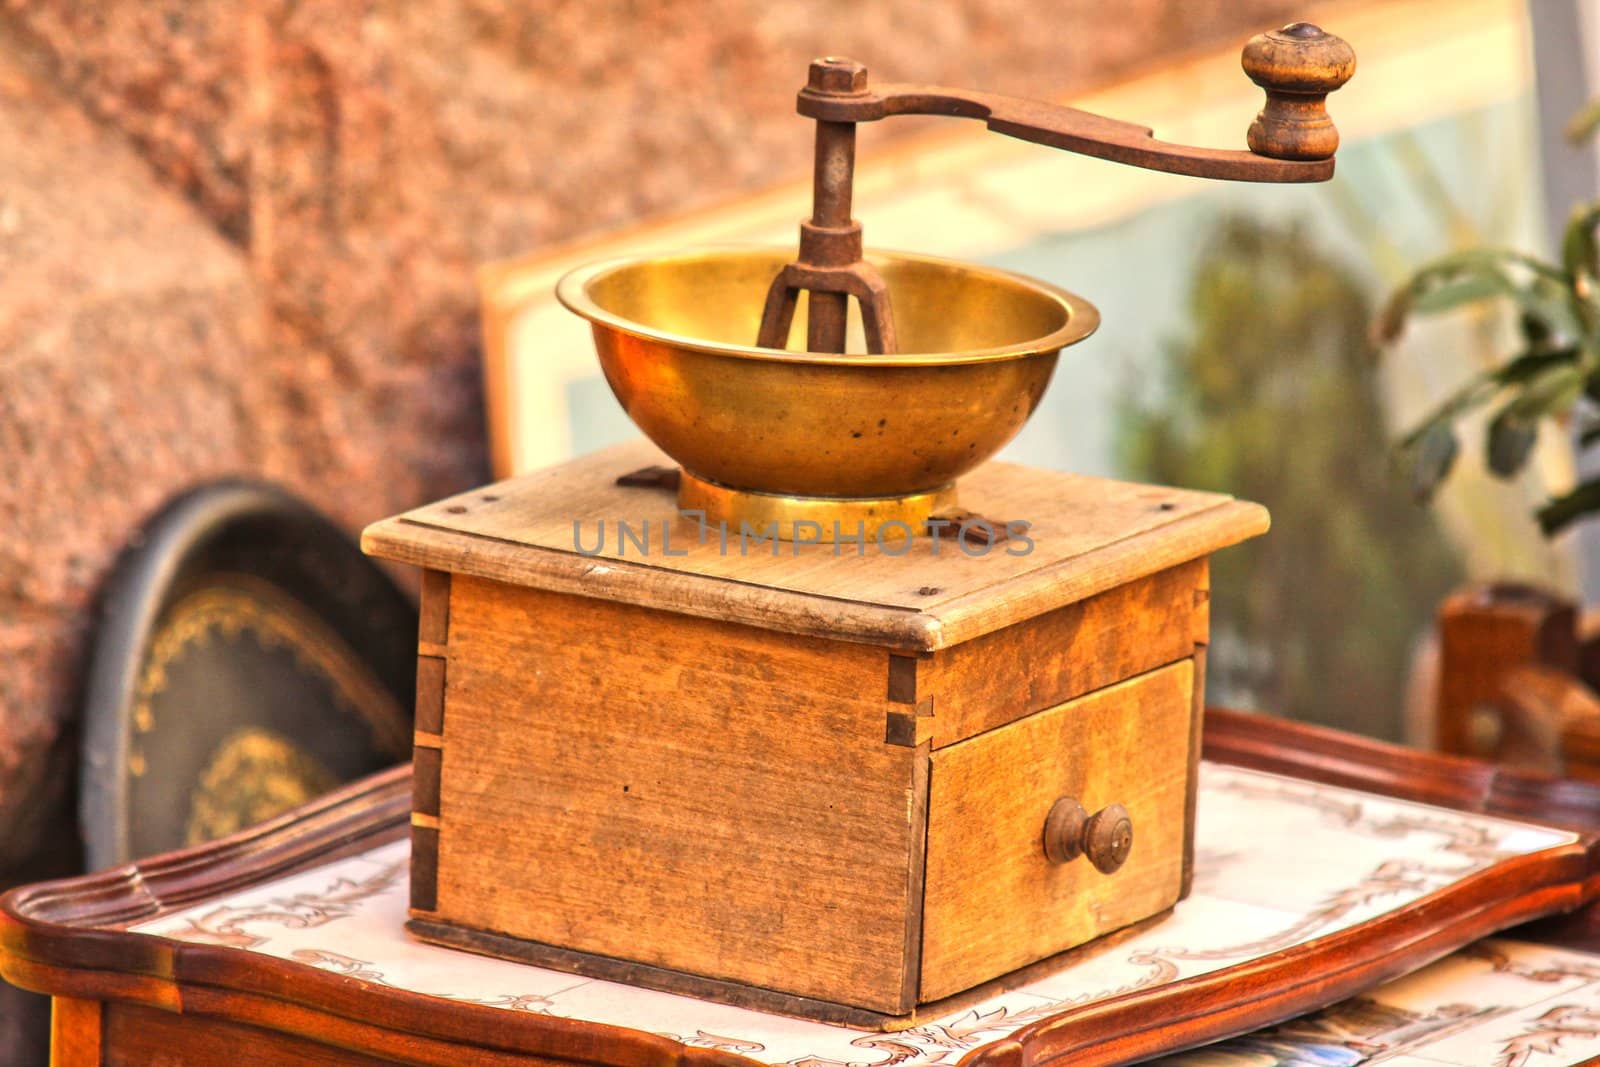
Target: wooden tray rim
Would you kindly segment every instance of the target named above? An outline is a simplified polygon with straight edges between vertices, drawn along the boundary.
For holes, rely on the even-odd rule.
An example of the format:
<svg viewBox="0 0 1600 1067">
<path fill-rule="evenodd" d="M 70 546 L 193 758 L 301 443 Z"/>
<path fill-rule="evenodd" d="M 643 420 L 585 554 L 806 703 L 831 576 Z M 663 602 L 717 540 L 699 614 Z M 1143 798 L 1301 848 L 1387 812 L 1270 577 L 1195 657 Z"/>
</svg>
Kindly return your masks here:
<svg viewBox="0 0 1600 1067">
<path fill-rule="evenodd" d="M 21 887 L 0 897 L 0 973 L 17 985 L 50 995 L 135 1003 L 276 1029 L 369 1054 L 407 1056 L 411 1062 L 448 1062 L 434 1041 L 491 1053 L 538 1056 L 572 1063 L 752 1067 L 760 1061 L 617 1026 L 468 1005 L 357 980 L 241 949 L 187 942 L 125 929 L 174 910 L 403 838 L 410 811 L 409 766 L 383 772 L 237 836 L 94 874 Z M 1212 709 L 1205 735 L 1207 759 L 1400 799 L 1576 831 L 1575 842 L 1509 860 L 1368 922 L 1242 964 L 1064 1011 L 965 1053 L 960 1067 L 1026 1067 L 1071 1055 L 1075 1065 L 1115 1065 L 1223 1038 L 1328 1005 L 1516 923 L 1575 909 L 1600 897 L 1600 834 L 1584 831 L 1600 812 L 1600 786 L 1507 770 L 1471 760 L 1422 753 L 1326 729 Z"/>
</svg>

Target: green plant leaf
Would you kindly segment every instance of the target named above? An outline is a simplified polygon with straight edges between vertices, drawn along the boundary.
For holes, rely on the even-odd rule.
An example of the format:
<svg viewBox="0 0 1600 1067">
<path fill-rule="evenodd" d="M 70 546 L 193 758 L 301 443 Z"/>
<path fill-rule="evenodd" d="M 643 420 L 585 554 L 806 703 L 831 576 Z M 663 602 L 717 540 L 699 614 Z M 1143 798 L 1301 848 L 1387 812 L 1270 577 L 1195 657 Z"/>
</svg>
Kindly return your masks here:
<svg viewBox="0 0 1600 1067">
<path fill-rule="evenodd" d="M 1536 311 L 1524 311 L 1519 317 L 1518 326 L 1523 338 L 1530 348 L 1536 350 L 1541 349 L 1551 343 L 1554 331 L 1548 319 Z"/>
<path fill-rule="evenodd" d="M 1576 306 L 1576 297 L 1569 285 L 1553 283 L 1541 277 L 1535 279 L 1529 288 L 1518 294 L 1519 313 L 1518 320 L 1519 329 L 1529 349 L 1534 351 L 1570 345 L 1583 333 L 1582 320 Z"/>
<path fill-rule="evenodd" d="M 1580 353 L 1577 347 L 1566 347 L 1542 351 L 1531 351 L 1523 353 L 1490 372 L 1487 376 L 1499 384 L 1509 386 L 1524 384 L 1535 379 L 1545 372 L 1554 368 L 1575 363 Z"/>
<path fill-rule="evenodd" d="M 1498 296 L 1512 296 L 1516 288 L 1505 276 L 1496 271 L 1485 269 L 1467 273 L 1430 287 L 1412 296 L 1409 313 L 1434 314 Z"/>
<path fill-rule="evenodd" d="M 1453 427 L 1449 422 L 1440 420 L 1429 424 L 1422 433 L 1413 450 L 1411 487 L 1413 496 L 1418 502 L 1425 503 L 1431 499 L 1438 486 L 1450 472 L 1459 451 L 1459 446 Z"/>
<path fill-rule="evenodd" d="M 1397 341 L 1408 318 L 1415 313 L 1437 313 L 1498 296 L 1513 300 L 1524 310 L 1564 319 L 1569 317 L 1566 303 L 1568 288 L 1566 275 L 1557 267 L 1521 253 L 1502 249 L 1469 249 L 1450 254 L 1423 266 L 1393 292 L 1374 321 L 1374 338 L 1380 345 Z"/>
<path fill-rule="evenodd" d="M 1509 404 L 1493 418 L 1488 427 L 1486 441 L 1486 462 L 1490 471 L 1499 478 L 1508 479 L 1518 474 L 1525 465 L 1537 440 L 1537 422 L 1519 417 Z"/>
<path fill-rule="evenodd" d="M 1428 274 L 1448 275 L 1465 269 L 1482 268 L 1519 268 L 1554 281 L 1564 281 L 1564 275 L 1559 267 L 1529 254 L 1510 249 L 1488 247 L 1465 249 L 1444 255 L 1423 266 L 1413 278 Z"/>
<path fill-rule="evenodd" d="M 1600 126 L 1600 98 L 1588 103 L 1571 118 L 1564 128 L 1564 134 L 1568 141 L 1574 144 L 1580 143 L 1592 135 Z"/>
<path fill-rule="evenodd" d="M 1544 535 L 1551 536 L 1582 516 L 1600 509 L 1600 479 L 1593 479 L 1580 484 L 1568 493 L 1549 501 L 1537 511 L 1537 517 Z"/>
<path fill-rule="evenodd" d="M 1442 403 L 1400 440 L 1399 447 L 1407 450 L 1419 447 L 1434 426 L 1441 423 L 1448 424 L 1460 415 L 1491 400 L 1498 393 L 1498 386 L 1490 373 L 1476 377 Z"/>
<path fill-rule="evenodd" d="M 1591 276 L 1595 275 L 1596 252 L 1594 233 L 1595 224 L 1600 215 L 1600 203 L 1591 202 L 1576 205 L 1570 214 L 1563 233 L 1562 255 L 1565 272 L 1570 276 L 1580 271 L 1586 272 Z"/>
<path fill-rule="evenodd" d="M 1583 391 L 1587 376 L 1584 367 L 1567 364 L 1543 372 L 1521 384 L 1521 388 L 1507 406 L 1506 411 L 1514 418 L 1526 421 L 1533 421 L 1541 417 L 1558 417 L 1567 415 Z"/>
<path fill-rule="evenodd" d="M 1440 404 L 1399 441 L 1399 448 L 1408 449 L 1416 446 L 1434 423 L 1442 421 L 1447 422 L 1494 399 L 1503 388 L 1522 385 L 1535 381 L 1548 372 L 1562 367 L 1575 365 L 1581 352 L 1575 346 L 1543 352 L 1526 352 L 1495 368 L 1475 376 Z"/>
<path fill-rule="evenodd" d="M 1586 326 L 1592 327 L 1595 321 L 1595 277 L 1600 268 L 1600 249 L 1597 250 L 1595 228 L 1600 222 L 1600 201 L 1575 205 L 1564 231 L 1562 243 L 1562 260 L 1571 290 L 1580 302 L 1580 317 Z"/>
</svg>

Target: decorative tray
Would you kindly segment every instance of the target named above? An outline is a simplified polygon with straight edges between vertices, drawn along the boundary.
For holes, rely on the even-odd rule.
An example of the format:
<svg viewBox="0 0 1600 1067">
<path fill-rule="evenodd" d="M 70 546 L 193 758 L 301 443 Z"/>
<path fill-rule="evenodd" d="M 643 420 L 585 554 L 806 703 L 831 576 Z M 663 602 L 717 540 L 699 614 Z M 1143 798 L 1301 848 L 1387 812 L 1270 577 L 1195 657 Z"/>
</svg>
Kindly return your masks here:
<svg viewBox="0 0 1600 1067">
<path fill-rule="evenodd" d="M 1434 1043 L 1498 1041 L 1510 1058 L 1429 1061 L 1539 1066 L 1579 1061 L 1527 1050 L 1583 1047 L 1600 1025 L 1600 959 L 1516 941 L 1487 942 L 1438 964 L 1434 962 L 1512 924 L 1581 907 L 1599 890 L 1595 834 L 1572 830 L 1600 809 L 1600 788 L 1509 774 L 1474 762 L 1423 755 L 1322 730 L 1214 711 L 1208 720 L 1194 892 L 1168 916 L 1070 953 L 979 992 L 948 1015 L 895 1034 L 873 1034 L 418 944 L 405 934 L 408 788 L 405 772 L 390 772 L 242 836 L 122 869 L 13 891 L 0 902 L 0 971 L 17 984 L 59 995 L 128 1001 L 316 1035 L 337 1020 L 343 1048 L 393 1054 L 396 1035 L 575 1062 L 633 1064 L 664 1055 L 684 1063 L 794 1064 L 798 1067 L 909 1067 L 921 1064 L 1129 1063 L 1240 1034 L 1361 994 L 1365 998 L 1314 1020 L 1250 1039 L 1248 1063 L 1300 1063 L 1296 1058 L 1260 1059 L 1257 1050 L 1312 1039 L 1355 1051 L 1323 1062 L 1357 1063 Z M 1178 1063 L 1233 1063 L 1221 1047 Z"/>
</svg>

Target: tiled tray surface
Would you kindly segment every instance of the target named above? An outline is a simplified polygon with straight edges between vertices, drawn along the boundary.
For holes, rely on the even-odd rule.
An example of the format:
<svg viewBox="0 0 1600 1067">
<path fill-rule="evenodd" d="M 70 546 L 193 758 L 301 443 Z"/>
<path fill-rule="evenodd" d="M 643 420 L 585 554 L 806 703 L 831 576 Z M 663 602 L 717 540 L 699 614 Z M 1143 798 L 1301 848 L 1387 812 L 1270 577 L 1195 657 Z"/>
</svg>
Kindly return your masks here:
<svg viewBox="0 0 1600 1067">
<path fill-rule="evenodd" d="M 1202 767 L 1195 891 L 1165 920 L 1110 946 L 1079 953 L 1067 967 L 946 1017 L 896 1034 L 874 1034 L 683 997 L 425 945 L 406 936 L 408 844 L 396 843 L 137 925 L 134 931 L 260 952 L 362 980 L 454 1000 L 630 1027 L 739 1053 L 765 1063 L 815 1067 L 902 1067 L 955 1063 L 965 1052 L 1068 1008 L 1226 968 L 1378 917 L 1513 856 L 1568 844 L 1577 838 L 1564 832 L 1390 799 L 1229 766 L 1207 764 Z M 1293 1064 L 1348 1065 L 1367 1063 L 1562 1067 L 1600 1056 L 1600 957 L 1502 940 L 1482 942 L 1416 974 L 1296 1024 L 1163 1061 L 1188 1067 Z"/>
<path fill-rule="evenodd" d="M 1322 1012 L 1241 1038 L 1151 1061 L 1164 1067 L 1346 1067 L 1379 1063 L 1394 1067 L 1570 1067 L 1600 1059 L 1600 956 L 1504 939 L 1489 938 L 1414 974 Z"/>
</svg>

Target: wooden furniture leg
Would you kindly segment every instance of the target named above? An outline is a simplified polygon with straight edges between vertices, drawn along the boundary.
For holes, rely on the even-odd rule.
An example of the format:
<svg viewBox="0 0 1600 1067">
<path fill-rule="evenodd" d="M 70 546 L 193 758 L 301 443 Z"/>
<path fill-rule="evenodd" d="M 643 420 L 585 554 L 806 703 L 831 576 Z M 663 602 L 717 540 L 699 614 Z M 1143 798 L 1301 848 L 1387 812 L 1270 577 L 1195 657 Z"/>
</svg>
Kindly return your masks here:
<svg viewBox="0 0 1600 1067">
<path fill-rule="evenodd" d="M 1576 607 L 1563 597 L 1526 585 L 1494 584 L 1468 587 L 1447 598 L 1439 612 L 1439 671 L 1436 708 L 1437 744 L 1441 750 L 1574 777 L 1600 778 L 1600 706 L 1587 665 L 1600 669 L 1600 645 L 1594 637 L 1582 638 Z"/>
<path fill-rule="evenodd" d="M 51 1060 L 52 1067 L 97 1067 L 102 1061 L 102 1001 L 56 996 L 52 1004 Z"/>
</svg>

